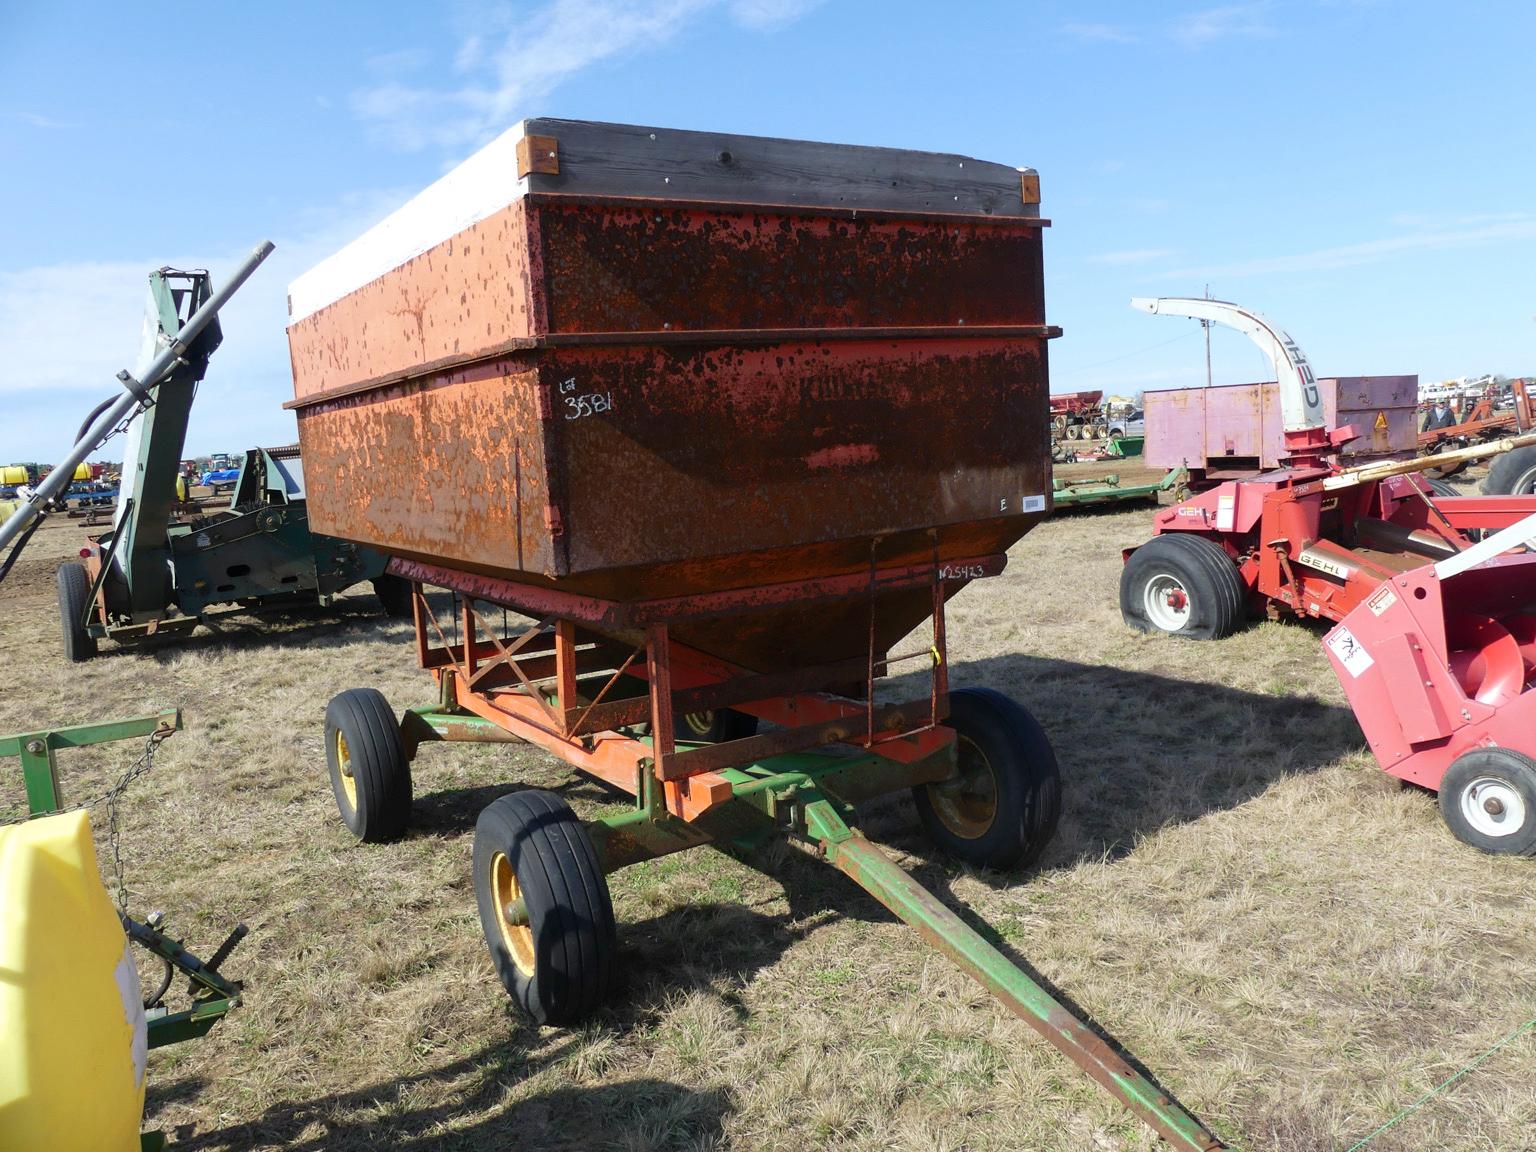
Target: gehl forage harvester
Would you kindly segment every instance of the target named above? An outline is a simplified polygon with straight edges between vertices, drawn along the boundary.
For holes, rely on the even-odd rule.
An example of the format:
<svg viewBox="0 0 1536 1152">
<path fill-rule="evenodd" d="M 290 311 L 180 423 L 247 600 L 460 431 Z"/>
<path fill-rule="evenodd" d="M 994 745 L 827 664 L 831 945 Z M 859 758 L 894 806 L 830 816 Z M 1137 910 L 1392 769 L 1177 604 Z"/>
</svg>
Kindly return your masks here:
<svg viewBox="0 0 1536 1152">
<path fill-rule="evenodd" d="M 1441 813 L 1456 837 L 1488 852 L 1536 854 L 1536 595 L 1536 495 L 1447 497 L 1422 478 L 1422 472 L 1536 445 L 1535 434 L 1418 458 L 1339 468 L 1333 452 L 1359 435 L 1354 425 L 1329 429 L 1310 366 L 1294 341 L 1260 315 L 1230 303 L 1197 299 L 1142 299 L 1132 304 L 1154 314 L 1189 316 L 1244 330 L 1268 354 L 1276 367 L 1284 425 L 1283 466 L 1246 479 L 1230 480 L 1156 515 L 1153 540 L 1127 552 L 1119 596 L 1124 619 L 1134 627 L 1202 639 L 1217 639 L 1235 630 L 1252 613 L 1291 614 L 1334 622 L 1323 644 L 1381 768 L 1396 777 L 1439 792 Z"/>
</svg>

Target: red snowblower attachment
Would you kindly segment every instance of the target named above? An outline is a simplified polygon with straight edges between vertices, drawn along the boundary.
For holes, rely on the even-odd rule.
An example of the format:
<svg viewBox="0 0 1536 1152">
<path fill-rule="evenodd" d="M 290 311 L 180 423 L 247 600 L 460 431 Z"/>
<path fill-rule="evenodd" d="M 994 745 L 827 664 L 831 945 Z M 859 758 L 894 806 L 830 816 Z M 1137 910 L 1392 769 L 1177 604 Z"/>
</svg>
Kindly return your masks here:
<svg viewBox="0 0 1536 1152">
<path fill-rule="evenodd" d="M 1325 638 L 1326 651 L 1379 764 L 1391 775 L 1439 792 L 1442 814 L 1456 836 L 1488 852 L 1522 854 L 1536 853 L 1536 763 L 1523 749 L 1536 745 L 1536 556 L 1536 517 L 1534 513 L 1455 555 L 1399 575 L 1351 610 Z"/>
</svg>

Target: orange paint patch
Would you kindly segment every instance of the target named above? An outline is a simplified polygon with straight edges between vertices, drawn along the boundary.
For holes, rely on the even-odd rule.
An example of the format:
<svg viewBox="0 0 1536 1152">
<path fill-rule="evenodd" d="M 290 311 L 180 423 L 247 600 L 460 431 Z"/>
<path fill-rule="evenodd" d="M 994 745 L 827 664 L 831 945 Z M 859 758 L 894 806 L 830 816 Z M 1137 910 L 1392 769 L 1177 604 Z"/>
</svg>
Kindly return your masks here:
<svg viewBox="0 0 1536 1152">
<path fill-rule="evenodd" d="M 805 458 L 806 467 L 813 469 L 872 464 L 879 460 L 879 451 L 876 445 L 867 443 L 831 447 L 814 452 Z"/>
</svg>

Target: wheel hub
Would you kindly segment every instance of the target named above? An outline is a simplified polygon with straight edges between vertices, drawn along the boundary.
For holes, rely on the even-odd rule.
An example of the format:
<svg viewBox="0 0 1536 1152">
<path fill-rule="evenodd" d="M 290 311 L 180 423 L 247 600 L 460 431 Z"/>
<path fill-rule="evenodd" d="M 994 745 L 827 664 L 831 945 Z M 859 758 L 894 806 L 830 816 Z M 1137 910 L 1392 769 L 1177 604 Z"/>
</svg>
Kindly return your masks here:
<svg viewBox="0 0 1536 1152">
<path fill-rule="evenodd" d="M 1143 598 L 1146 617 L 1157 628 L 1166 632 L 1179 632 L 1189 623 L 1191 604 L 1187 589 L 1177 577 L 1169 573 L 1158 573 L 1147 582 Z"/>
<path fill-rule="evenodd" d="M 714 723 L 714 713 L 711 709 L 705 711 L 683 714 L 681 727 L 685 732 L 698 739 L 707 738 L 711 731 Z"/>
<path fill-rule="evenodd" d="M 1489 776 L 1474 779 L 1462 790 L 1461 801 L 1462 813 L 1468 824 L 1480 834 L 1490 837 L 1504 837 L 1514 834 L 1524 826 L 1526 821 L 1526 805 L 1523 797 L 1507 780 Z"/>
<path fill-rule="evenodd" d="M 929 786 L 929 796 L 933 809 L 945 826 L 956 835 L 966 839 L 978 839 L 990 829 L 996 817 L 997 807 L 997 781 L 991 765 L 984 752 L 965 735 L 957 735 L 956 748 L 958 770 L 955 776 Z"/>
<path fill-rule="evenodd" d="M 520 887 L 507 855 L 498 852 L 493 857 L 490 867 L 492 892 L 495 904 L 497 921 L 505 948 L 520 972 L 527 977 L 533 977 L 535 964 L 532 929 L 525 911 Z"/>
<path fill-rule="evenodd" d="M 337 731 L 335 737 L 336 757 L 342 786 L 348 805 L 355 811 L 357 803 L 357 790 L 346 739 L 342 732 Z"/>
</svg>

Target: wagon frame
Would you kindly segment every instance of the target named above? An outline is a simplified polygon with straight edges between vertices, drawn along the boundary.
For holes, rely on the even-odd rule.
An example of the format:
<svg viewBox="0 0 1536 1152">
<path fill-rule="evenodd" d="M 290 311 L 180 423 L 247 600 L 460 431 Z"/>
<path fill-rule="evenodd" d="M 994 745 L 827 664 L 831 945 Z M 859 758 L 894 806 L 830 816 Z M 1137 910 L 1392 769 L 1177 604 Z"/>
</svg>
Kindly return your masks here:
<svg viewBox="0 0 1536 1152">
<path fill-rule="evenodd" d="M 409 709 L 397 721 L 398 744 L 380 761 L 361 766 L 352 761 L 384 732 L 355 725 L 333 700 L 325 734 L 333 787 L 347 823 L 374 798 L 403 795 L 408 818 L 411 764 L 425 742 L 531 742 L 632 800 L 631 809 L 580 823 L 596 868 L 584 873 L 579 852 L 566 857 L 570 887 L 602 885 L 605 906 L 607 873 L 705 844 L 747 850 L 778 834 L 807 844 L 925 938 L 1176 1148 L 1209 1150 L 1225 1146 L 1094 1027 L 1083 1021 L 856 830 L 855 804 L 898 790 L 963 790 L 978 766 L 971 735 L 945 723 L 951 712 L 944 603 L 964 582 L 1002 572 L 1005 555 L 921 567 L 877 568 L 857 577 L 805 581 L 661 601 L 619 603 L 396 558 L 389 571 L 412 582 L 417 655 L 440 689 L 437 704 Z M 868 597 L 873 616 L 876 588 L 923 587 L 931 593 L 930 643 L 904 654 L 882 655 L 872 641 L 865 660 L 758 675 L 670 640 L 670 625 L 698 613 L 716 617 L 787 603 L 808 606 Z M 515 995 L 535 978 L 543 936 L 527 885 L 512 881 L 508 851 L 480 850 L 498 800 L 483 813 L 477 828 L 475 883 L 487 939 Z M 876 681 L 906 661 L 926 664 L 931 686 L 926 699 L 876 704 Z M 705 743 L 700 718 L 727 708 L 777 725 L 773 731 Z M 1040 778 L 1035 836 L 1023 849 L 1031 857 L 1051 838 L 1060 791 L 1053 759 Z M 941 823 L 957 834 L 943 845 L 964 858 L 963 811 L 932 803 Z M 403 822 L 388 821 L 355 830 L 365 839 L 387 839 L 404 832 Z M 451 611 L 435 610 L 427 586 L 451 592 Z M 495 615 L 505 609 L 527 618 L 495 629 Z M 557 1005 L 544 1020 L 558 1024 L 571 1018 Z M 578 913 L 557 902 L 543 917 Z M 532 790 L 552 808 L 565 802 Z"/>
</svg>

